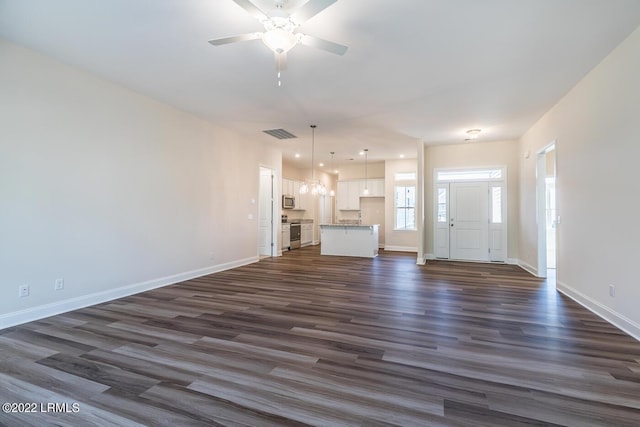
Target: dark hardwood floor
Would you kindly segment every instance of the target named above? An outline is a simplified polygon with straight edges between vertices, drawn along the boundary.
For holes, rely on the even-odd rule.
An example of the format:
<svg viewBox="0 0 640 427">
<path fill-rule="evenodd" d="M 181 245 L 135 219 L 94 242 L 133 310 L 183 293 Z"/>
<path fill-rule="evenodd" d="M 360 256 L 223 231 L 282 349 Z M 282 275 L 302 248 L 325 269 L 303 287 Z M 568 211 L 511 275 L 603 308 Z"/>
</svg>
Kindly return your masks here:
<svg viewBox="0 0 640 427">
<path fill-rule="evenodd" d="M 384 252 L 376 259 L 321 257 L 317 247 L 308 247 L 254 264 L 0 331 L 0 402 L 69 403 L 68 412 L 43 411 L 39 405 L 35 413 L 0 413 L 1 425 L 252 425 L 420 425 L 514 426 L 519 425 L 640 426 L 640 343 L 515 266 L 430 261 L 426 266 L 415 266 L 415 255 Z"/>
</svg>

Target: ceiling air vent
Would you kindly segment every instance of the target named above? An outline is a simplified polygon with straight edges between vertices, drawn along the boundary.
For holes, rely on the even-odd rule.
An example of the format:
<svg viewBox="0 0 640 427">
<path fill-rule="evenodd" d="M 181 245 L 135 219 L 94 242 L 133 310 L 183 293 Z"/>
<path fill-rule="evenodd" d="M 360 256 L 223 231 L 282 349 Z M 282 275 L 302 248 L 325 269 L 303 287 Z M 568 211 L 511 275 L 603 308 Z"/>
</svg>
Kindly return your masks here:
<svg viewBox="0 0 640 427">
<path fill-rule="evenodd" d="M 280 139 L 291 139 L 296 138 L 298 137 L 294 135 L 287 131 L 283 129 L 273 129 L 269 130 L 264 130 L 263 132 L 272 136 L 275 138 Z"/>
</svg>

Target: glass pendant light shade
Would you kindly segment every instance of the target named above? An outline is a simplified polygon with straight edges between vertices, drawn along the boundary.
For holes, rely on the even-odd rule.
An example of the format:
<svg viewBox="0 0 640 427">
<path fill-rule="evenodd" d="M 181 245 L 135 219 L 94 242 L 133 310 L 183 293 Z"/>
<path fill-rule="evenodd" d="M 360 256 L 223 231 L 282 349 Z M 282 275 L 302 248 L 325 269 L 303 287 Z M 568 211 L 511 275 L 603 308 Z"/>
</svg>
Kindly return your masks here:
<svg viewBox="0 0 640 427">
<path fill-rule="evenodd" d="M 363 192 L 363 195 L 369 195 L 368 184 L 368 149 L 364 149 L 365 159 L 365 184 Z"/>
</svg>

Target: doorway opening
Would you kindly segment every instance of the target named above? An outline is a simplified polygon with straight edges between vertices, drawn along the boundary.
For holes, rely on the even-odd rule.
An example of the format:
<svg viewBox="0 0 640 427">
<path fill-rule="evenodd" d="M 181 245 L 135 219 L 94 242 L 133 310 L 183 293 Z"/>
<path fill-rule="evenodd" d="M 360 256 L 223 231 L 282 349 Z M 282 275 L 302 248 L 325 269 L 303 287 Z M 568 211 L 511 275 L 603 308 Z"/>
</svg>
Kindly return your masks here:
<svg viewBox="0 0 640 427">
<path fill-rule="evenodd" d="M 275 180 L 275 173 L 272 169 L 260 166 L 259 171 L 259 183 L 258 220 L 259 225 L 258 236 L 258 253 L 260 258 L 277 256 L 276 250 L 277 244 L 276 228 L 273 218 L 278 214 L 274 211 L 277 209 L 274 184 Z"/>
<path fill-rule="evenodd" d="M 557 264 L 557 228 L 559 216 L 556 201 L 556 144 L 555 141 L 537 153 L 536 177 L 537 187 L 537 214 L 538 236 L 538 277 L 555 278 L 555 272 Z"/>
<path fill-rule="evenodd" d="M 498 262 L 507 262 L 507 234 L 506 167 L 502 167 L 446 170 L 437 168 L 434 172 L 434 207 L 434 245 L 436 258 L 469 261 Z"/>
</svg>

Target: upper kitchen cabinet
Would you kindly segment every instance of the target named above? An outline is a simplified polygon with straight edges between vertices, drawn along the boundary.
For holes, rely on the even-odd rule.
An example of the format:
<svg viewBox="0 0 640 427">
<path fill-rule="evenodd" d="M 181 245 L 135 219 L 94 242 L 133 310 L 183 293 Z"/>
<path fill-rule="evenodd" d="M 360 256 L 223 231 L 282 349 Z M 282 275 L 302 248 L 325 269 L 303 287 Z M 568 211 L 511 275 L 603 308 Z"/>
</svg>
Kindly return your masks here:
<svg viewBox="0 0 640 427">
<path fill-rule="evenodd" d="M 282 181 L 282 194 L 284 195 L 291 196 L 295 196 L 293 187 L 294 185 L 294 181 L 289 179 L 283 178 Z"/>
<path fill-rule="evenodd" d="M 336 202 L 338 210 L 360 210 L 360 180 L 353 180 L 351 181 L 339 181 L 337 184 L 337 197 Z"/>
<path fill-rule="evenodd" d="M 384 179 L 376 178 L 377 179 L 359 180 L 359 190 L 361 197 L 385 197 L 384 190 Z M 365 185 L 368 187 L 369 193 L 368 195 L 365 195 L 364 192 Z"/>
<path fill-rule="evenodd" d="M 384 190 L 384 179 L 378 178 L 366 180 L 366 185 L 370 193 L 366 195 L 364 194 L 365 184 L 365 179 L 344 181 L 338 181 L 336 204 L 338 210 L 360 210 L 360 197 L 385 197 Z"/>
<path fill-rule="evenodd" d="M 300 187 L 304 183 L 299 181 L 283 178 L 282 181 L 282 191 L 283 195 L 292 196 L 295 198 L 295 206 L 293 210 L 305 210 L 309 209 L 309 203 L 307 194 L 300 194 Z"/>
</svg>

